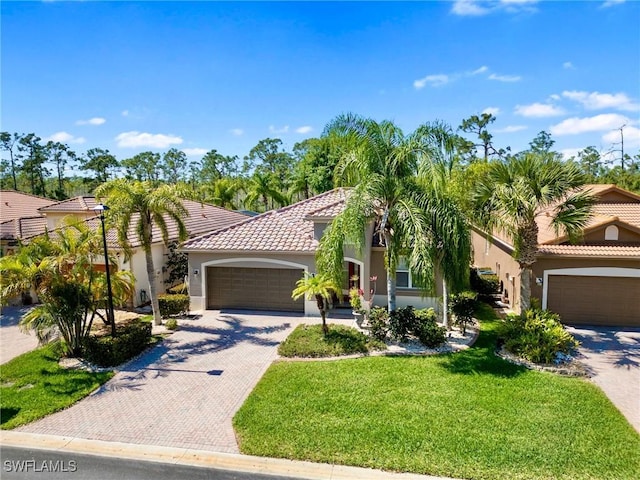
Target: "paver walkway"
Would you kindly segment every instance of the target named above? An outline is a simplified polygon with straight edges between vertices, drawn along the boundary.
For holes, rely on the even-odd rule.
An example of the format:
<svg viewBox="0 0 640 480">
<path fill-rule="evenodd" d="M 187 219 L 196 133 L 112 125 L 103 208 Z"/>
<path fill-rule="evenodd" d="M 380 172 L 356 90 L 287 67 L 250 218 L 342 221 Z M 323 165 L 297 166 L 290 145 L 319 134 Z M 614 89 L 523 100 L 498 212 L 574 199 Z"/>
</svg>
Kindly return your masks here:
<svg viewBox="0 0 640 480">
<path fill-rule="evenodd" d="M 19 330 L 18 323 L 22 315 L 28 311 L 31 307 L 12 307 L 6 306 L 2 308 L 0 316 L 0 364 L 3 364 L 20 355 L 34 349 L 39 345 L 35 334 L 27 334 L 23 333 Z"/>
<path fill-rule="evenodd" d="M 181 321 L 181 328 L 157 347 L 125 366 L 108 382 L 93 394 L 70 408 L 18 429 L 24 432 L 59 435 L 79 438 L 237 453 L 238 449 L 231 420 L 257 382 L 277 355 L 277 346 L 298 324 L 311 321 L 299 316 L 222 313 L 214 311 L 205 311 L 199 319 Z"/>
<path fill-rule="evenodd" d="M 607 396 L 628 420 L 635 429 L 640 433 L 640 329 L 636 328 L 580 327 L 568 327 L 569 331 L 582 343 L 579 350 L 583 357 L 579 359 L 591 370 L 593 382 L 601 388 Z"/>
</svg>

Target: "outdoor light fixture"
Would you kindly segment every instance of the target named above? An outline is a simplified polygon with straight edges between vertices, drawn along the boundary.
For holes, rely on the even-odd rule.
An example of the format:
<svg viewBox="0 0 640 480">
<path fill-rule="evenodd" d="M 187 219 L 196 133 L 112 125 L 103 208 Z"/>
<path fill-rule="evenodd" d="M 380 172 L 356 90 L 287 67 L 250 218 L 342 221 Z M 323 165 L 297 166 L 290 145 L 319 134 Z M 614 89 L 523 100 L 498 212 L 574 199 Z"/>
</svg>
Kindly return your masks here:
<svg viewBox="0 0 640 480">
<path fill-rule="evenodd" d="M 115 321 L 110 273 L 109 261 L 106 234 L 104 212 L 110 208 L 103 204 L 97 204 L 93 209 L 96 214 L 98 214 L 101 221 L 104 253 L 105 259 L 105 267 L 107 283 L 107 296 L 108 300 L 106 312 L 108 321 L 111 323 L 111 328 L 112 336 L 116 335 Z"/>
</svg>

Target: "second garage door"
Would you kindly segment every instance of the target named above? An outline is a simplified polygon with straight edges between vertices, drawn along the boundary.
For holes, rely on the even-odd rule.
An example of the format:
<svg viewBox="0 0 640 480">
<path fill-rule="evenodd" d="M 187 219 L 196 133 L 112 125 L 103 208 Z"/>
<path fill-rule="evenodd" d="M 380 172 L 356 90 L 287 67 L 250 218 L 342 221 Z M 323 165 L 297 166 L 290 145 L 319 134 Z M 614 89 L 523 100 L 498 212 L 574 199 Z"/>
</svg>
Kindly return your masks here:
<svg viewBox="0 0 640 480">
<path fill-rule="evenodd" d="M 209 267 L 207 271 L 207 309 L 221 309 L 225 308 L 304 312 L 304 304 L 302 300 L 295 301 L 290 297 L 297 281 L 302 277 L 304 271 L 296 269 Z"/>
<path fill-rule="evenodd" d="M 640 278 L 555 275 L 549 275 L 548 306 L 549 310 L 559 313 L 564 323 L 616 326 L 640 326 Z"/>
</svg>

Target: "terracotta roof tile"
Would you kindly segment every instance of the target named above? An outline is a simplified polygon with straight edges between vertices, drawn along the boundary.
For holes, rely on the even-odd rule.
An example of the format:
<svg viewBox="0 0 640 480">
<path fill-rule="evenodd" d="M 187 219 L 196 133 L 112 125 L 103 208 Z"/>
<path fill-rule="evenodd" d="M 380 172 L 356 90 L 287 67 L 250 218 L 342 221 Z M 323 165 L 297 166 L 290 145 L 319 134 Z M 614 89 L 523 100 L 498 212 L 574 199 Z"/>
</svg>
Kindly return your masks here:
<svg viewBox="0 0 640 480">
<path fill-rule="evenodd" d="M 40 212 L 81 212 L 93 210 L 97 203 L 94 196 L 78 196 L 73 198 L 57 202 L 39 209 Z"/>
<path fill-rule="evenodd" d="M 46 218 L 39 216 L 33 217 L 25 217 L 7 221 L 0 224 L 0 238 L 4 240 L 13 240 L 24 239 L 45 233 L 47 224 Z"/>
<path fill-rule="evenodd" d="M 39 216 L 38 209 L 53 204 L 55 201 L 45 198 L 11 190 L 0 190 L 0 223 L 17 218 Z"/>
<path fill-rule="evenodd" d="M 554 255 L 577 256 L 617 257 L 626 258 L 637 258 L 640 266 L 640 246 L 636 245 L 540 245 L 538 252 L 539 255 Z"/>
<path fill-rule="evenodd" d="M 188 241 L 184 245 L 184 249 L 189 250 L 257 251 L 284 252 L 313 252 L 318 247 L 313 235 L 313 222 L 305 220 L 309 216 L 317 216 L 319 211 L 323 214 L 330 212 L 335 213 L 341 211 L 347 194 L 345 189 L 336 189 L 280 209 L 270 211 L 233 226 L 212 232 Z"/>
</svg>

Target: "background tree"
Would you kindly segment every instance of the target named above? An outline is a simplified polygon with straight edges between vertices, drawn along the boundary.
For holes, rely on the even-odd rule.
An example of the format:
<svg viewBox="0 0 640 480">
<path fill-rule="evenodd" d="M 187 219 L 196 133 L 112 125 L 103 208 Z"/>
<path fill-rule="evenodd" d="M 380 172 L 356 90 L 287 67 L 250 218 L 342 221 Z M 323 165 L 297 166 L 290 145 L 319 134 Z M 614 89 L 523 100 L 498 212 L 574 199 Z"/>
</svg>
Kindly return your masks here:
<svg viewBox="0 0 640 480">
<path fill-rule="evenodd" d="M 65 144 L 58 142 L 49 141 L 46 145 L 46 150 L 51 161 L 55 164 L 56 172 L 57 184 L 53 194 L 56 199 L 61 200 L 67 198 L 65 187 L 65 177 L 64 172 L 65 168 L 68 164 L 76 159 L 76 154 Z"/>
<path fill-rule="evenodd" d="M 230 178 L 222 178 L 211 184 L 206 184 L 202 186 L 204 197 L 204 201 L 223 208 L 237 210 L 236 199 L 237 194 L 240 189 L 240 185 L 237 180 Z"/>
<path fill-rule="evenodd" d="M 160 179 L 161 171 L 161 158 L 160 154 L 149 151 L 145 151 L 135 155 L 134 157 L 127 159 L 121 161 L 121 165 L 125 170 L 125 174 L 126 178 L 141 181 L 146 181 L 157 184 Z"/>
<path fill-rule="evenodd" d="M 474 133 L 478 138 L 480 143 L 475 143 L 471 142 L 468 146 L 475 147 L 481 147 L 484 161 L 487 162 L 490 155 L 494 155 L 503 156 L 507 151 L 502 149 L 498 150 L 493 146 L 492 141 L 493 137 L 488 131 L 488 125 L 494 122 L 496 118 L 494 115 L 487 113 L 482 113 L 481 116 L 473 115 L 470 118 L 464 119 L 459 127 L 459 129 L 466 133 Z"/>
<path fill-rule="evenodd" d="M 180 197 L 189 194 L 179 186 L 166 184 L 156 188 L 151 182 L 132 181 L 124 179 L 116 179 L 101 185 L 95 190 L 95 194 L 98 199 L 104 201 L 110 208 L 106 216 L 108 224 L 115 226 L 120 243 L 130 252 L 129 238 L 133 229 L 145 253 L 146 267 L 149 284 L 149 290 L 155 325 L 161 325 L 161 319 L 157 295 L 156 272 L 152 254 L 153 234 L 154 225 L 160 230 L 164 244 L 169 244 L 167 222 L 174 222 L 178 231 L 179 241 L 188 238 L 183 219 L 189 215 Z"/>
<path fill-rule="evenodd" d="M 89 185 L 89 189 L 92 190 L 97 186 L 108 181 L 111 176 L 111 172 L 115 170 L 119 165 L 116 157 L 109 153 L 109 150 L 98 148 L 89 149 L 84 156 L 80 158 L 80 164 L 79 168 L 84 171 L 88 171 L 93 173 L 93 178 L 86 179 L 86 181 Z"/>
<path fill-rule="evenodd" d="M 487 174 L 477 185 L 474 197 L 476 220 L 489 234 L 498 231 L 505 232 L 514 242 L 514 258 L 520 266 L 520 306 L 523 311 L 530 307 L 531 278 L 532 267 L 536 261 L 538 246 L 538 228 L 536 217 L 543 215 L 549 215 L 556 234 L 564 233 L 572 240 L 577 239 L 590 217 L 594 198 L 579 188 L 584 184 L 584 177 L 574 163 L 565 163 L 551 154 L 528 153 L 513 157 L 504 162 L 493 163 Z"/>
<path fill-rule="evenodd" d="M 21 170 L 28 179 L 31 193 L 35 195 L 46 196 L 47 194 L 45 182 L 45 177 L 51 173 L 44 165 L 47 160 L 45 148 L 41 143 L 41 138 L 32 133 L 20 137 L 18 149 L 23 160 Z"/>
<path fill-rule="evenodd" d="M 16 163 L 16 158 L 14 150 L 19 142 L 22 136 L 16 133 L 12 135 L 7 132 L 0 132 L 0 148 L 8 153 L 9 157 L 9 167 L 12 180 L 13 189 L 18 191 L 17 182 L 17 172 L 19 167 Z"/>
<path fill-rule="evenodd" d="M 162 155 L 161 168 L 165 180 L 169 183 L 177 183 L 185 179 L 185 176 L 188 164 L 186 154 L 182 151 L 175 148 L 172 148 Z"/>
<path fill-rule="evenodd" d="M 203 156 L 199 166 L 199 175 L 201 183 L 214 183 L 215 181 L 225 177 L 233 178 L 237 176 L 237 156 L 227 156 L 223 155 L 213 148 Z"/>
<path fill-rule="evenodd" d="M 273 177 L 267 174 L 256 171 L 247 182 L 246 187 L 246 195 L 244 203 L 246 208 L 255 209 L 259 211 L 265 211 L 275 207 L 275 205 L 282 206 L 288 203 L 286 198 L 277 187 L 272 184 Z"/>
<path fill-rule="evenodd" d="M 543 154 L 554 153 L 558 156 L 559 154 L 552 152 L 553 145 L 555 144 L 555 140 L 552 139 L 551 134 L 545 131 L 540 131 L 536 137 L 529 143 L 530 148 L 529 151 L 536 154 Z"/>
<path fill-rule="evenodd" d="M 270 180 L 269 182 L 278 192 L 283 192 L 287 190 L 287 181 L 289 174 L 293 167 L 293 157 L 287 152 L 282 149 L 282 141 L 279 139 L 267 138 L 259 141 L 257 145 L 252 148 L 247 157 L 248 161 L 255 166 L 255 172 L 263 176 L 268 176 Z"/>
</svg>

